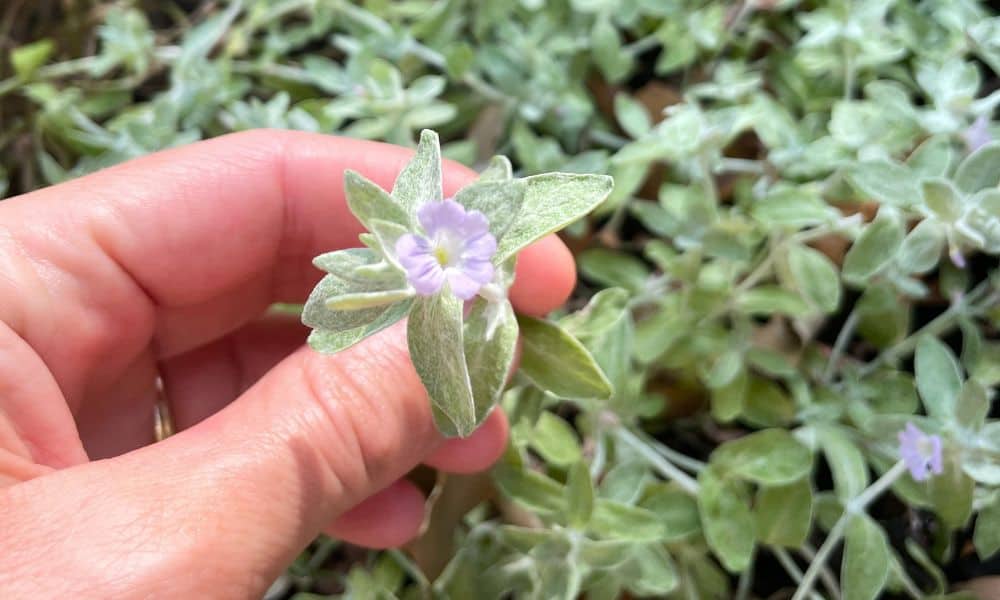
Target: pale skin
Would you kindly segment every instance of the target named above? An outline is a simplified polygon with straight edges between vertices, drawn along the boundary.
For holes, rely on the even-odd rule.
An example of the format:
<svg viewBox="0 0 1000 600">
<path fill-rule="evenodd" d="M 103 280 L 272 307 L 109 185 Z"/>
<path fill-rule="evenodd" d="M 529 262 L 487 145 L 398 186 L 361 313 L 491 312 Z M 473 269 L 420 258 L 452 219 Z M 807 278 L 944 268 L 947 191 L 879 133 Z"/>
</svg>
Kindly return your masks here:
<svg viewBox="0 0 1000 600">
<path fill-rule="evenodd" d="M 0 202 L 0 577 L 0 597 L 259 598 L 276 576 L 321 531 L 370 548 L 401 545 L 416 534 L 424 514 L 422 493 L 402 477 L 420 462 L 447 472 L 468 473 L 487 469 L 502 452 L 508 431 L 504 415 L 497 411 L 469 439 L 444 441 L 434 428 L 426 395 L 410 363 L 401 323 L 340 354 L 325 357 L 301 346 L 308 332 L 293 318 L 263 315 L 272 302 L 301 302 L 321 275 L 310 259 L 321 252 L 356 246 L 360 227 L 344 205 L 342 171 L 353 168 L 388 189 L 411 151 L 383 144 L 293 132 L 255 130 L 151 155 L 80 179 Z M 572 256 L 552 235 L 522 252 L 510 298 L 521 313 L 542 315 L 565 302 L 575 279 Z M 162 373 L 178 434 L 152 445 L 156 372 Z M 458 164 L 444 164 L 446 196 L 474 179 L 476 174 Z"/>
</svg>

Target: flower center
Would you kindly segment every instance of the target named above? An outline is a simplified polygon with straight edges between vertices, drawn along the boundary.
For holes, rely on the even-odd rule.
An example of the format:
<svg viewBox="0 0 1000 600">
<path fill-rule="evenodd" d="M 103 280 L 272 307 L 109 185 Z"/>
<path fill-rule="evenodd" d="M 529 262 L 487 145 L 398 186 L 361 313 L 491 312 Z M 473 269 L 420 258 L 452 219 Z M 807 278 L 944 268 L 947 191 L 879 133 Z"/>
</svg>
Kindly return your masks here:
<svg viewBox="0 0 1000 600">
<path fill-rule="evenodd" d="M 929 459 L 934 453 L 934 446 L 931 439 L 928 437 L 924 437 L 917 442 L 917 447 L 918 451 L 924 459 Z"/>
<path fill-rule="evenodd" d="M 450 254 L 447 248 L 443 245 L 439 245 L 433 249 L 433 254 L 438 263 L 443 267 L 447 267 L 450 262 Z"/>
</svg>

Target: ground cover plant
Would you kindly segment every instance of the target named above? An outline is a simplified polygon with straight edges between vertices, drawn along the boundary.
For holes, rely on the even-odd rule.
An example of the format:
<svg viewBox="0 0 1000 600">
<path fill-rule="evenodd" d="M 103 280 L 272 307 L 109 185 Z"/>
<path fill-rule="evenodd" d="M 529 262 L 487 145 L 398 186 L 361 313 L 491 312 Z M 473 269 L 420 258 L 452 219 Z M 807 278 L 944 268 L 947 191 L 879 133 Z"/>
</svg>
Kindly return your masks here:
<svg viewBox="0 0 1000 600">
<path fill-rule="evenodd" d="M 1000 409 L 994 395 L 1000 376 L 1000 144 L 994 113 L 1000 98 L 1000 19 L 987 4 L 966 0 L 579 0 L 487 2 L 468 0 L 264 0 L 145 2 L 9 0 L 0 9 L 0 196 L 25 192 L 152 151 L 232 131 L 261 127 L 293 128 L 416 145 L 424 128 L 438 131 L 443 155 L 486 171 L 494 154 L 508 156 L 516 179 L 552 172 L 611 175 L 615 186 L 595 210 L 563 232 L 577 257 L 581 280 L 570 306 L 547 321 L 522 321 L 523 367 L 500 400 L 512 422 L 512 443 L 501 463 L 486 477 L 444 477 L 417 471 L 430 496 L 426 534 L 406 549 L 370 553 L 323 538 L 302 554 L 271 590 L 270 597 L 450 598 L 849 598 L 962 596 L 955 584 L 1000 572 Z M 599 366 L 597 378 L 563 376 L 584 364 Z"/>
</svg>

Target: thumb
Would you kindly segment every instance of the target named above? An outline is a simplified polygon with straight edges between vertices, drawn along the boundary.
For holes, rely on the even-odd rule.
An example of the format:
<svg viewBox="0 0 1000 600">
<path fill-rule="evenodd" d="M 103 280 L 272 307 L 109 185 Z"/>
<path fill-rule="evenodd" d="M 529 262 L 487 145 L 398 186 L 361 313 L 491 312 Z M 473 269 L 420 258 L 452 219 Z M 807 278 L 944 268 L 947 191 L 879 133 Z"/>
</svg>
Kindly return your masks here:
<svg viewBox="0 0 1000 600">
<path fill-rule="evenodd" d="M 0 590 L 14 591 L 5 598 L 93 590 L 103 597 L 259 597 L 279 573 L 319 531 L 347 509 L 399 478 L 425 458 L 442 440 L 434 428 L 427 396 L 409 359 L 402 322 L 335 356 L 323 356 L 304 348 L 282 361 L 236 401 L 209 419 L 158 444 L 122 456 L 62 470 L 9 488 L 0 509 L 0 526 L 17 572 L 9 581 L 0 570 Z"/>
</svg>

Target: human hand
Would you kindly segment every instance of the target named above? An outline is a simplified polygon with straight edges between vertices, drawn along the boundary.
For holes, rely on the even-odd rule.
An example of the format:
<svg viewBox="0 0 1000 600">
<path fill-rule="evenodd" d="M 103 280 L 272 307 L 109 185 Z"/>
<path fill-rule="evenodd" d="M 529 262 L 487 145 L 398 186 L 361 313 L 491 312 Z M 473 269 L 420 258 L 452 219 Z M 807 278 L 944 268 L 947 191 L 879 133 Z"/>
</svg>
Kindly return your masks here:
<svg viewBox="0 0 1000 600">
<path fill-rule="evenodd" d="M 444 441 L 433 426 L 428 400 L 406 352 L 405 327 L 397 325 L 336 356 L 322 356 L 301 346 L 308 332 L 294 317 L 263 314 L 272 302 L 302 302 L 322 274 L 311 265 L 311 257 L 328 250 L 356 246 L 360 227 L 344 204 L 342 174 L 350 167 L 388 188 L 411 152 L 383 144 L 293 132 L 259 131 L 228 136 L 148 156 L 96 174 L 0 203 L 0 504 L 0 530 L 5 548 L 0 561 L 0 597 L 25 597 L 259 597 L 290 560 L 321 530 L 354 543 L 375 547 L 399 545 L 415 535 L 424 514 L 422 493 L 401 477 L 420 462 L 452 473 L 485 470 L 501 453 L 508 433 L 505 418 L 498 410 L 469 438 Z M 563 303 L 575 280 L 571 255 L 553 235 L 522 252 L 510 298 L 520 311 L 539 316 Z M 152 446 L 156 374 L 161 374 L 178 434 Z M 458 164 L 444 164 L 444 186 L 449 195 L 476 176 Z"/>
</svg>

